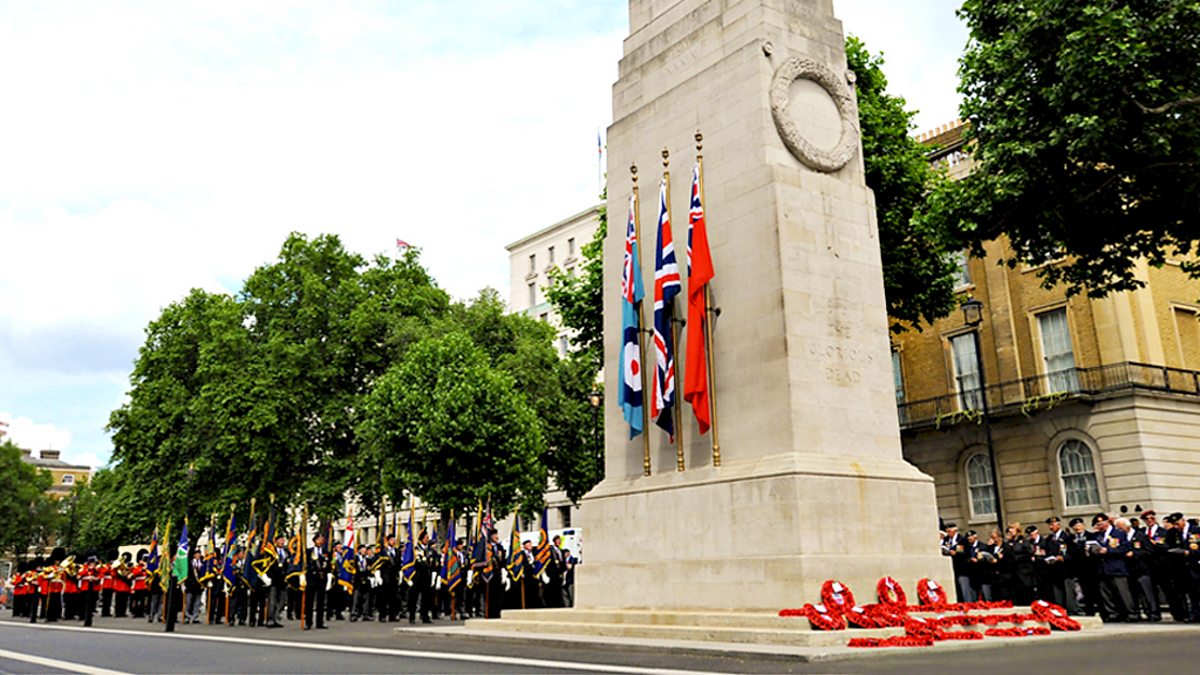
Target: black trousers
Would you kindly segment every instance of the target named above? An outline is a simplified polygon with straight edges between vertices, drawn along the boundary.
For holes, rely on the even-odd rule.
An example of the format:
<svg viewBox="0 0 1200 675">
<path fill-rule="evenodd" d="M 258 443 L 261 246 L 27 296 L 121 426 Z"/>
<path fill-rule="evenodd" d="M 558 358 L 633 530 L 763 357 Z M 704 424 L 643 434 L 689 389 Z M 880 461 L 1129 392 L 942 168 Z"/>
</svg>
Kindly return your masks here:
<svg viewBox="0 0 1200 675">
<path fill-rule="evenodd" d="M 424 621 L 429 619 L 432 602 L 432 590 L 427 580 L 416 577 L 410 587 L 407 604 L 407 612 L 410 620 L 415 620 L 416 615 L 418 608 L 422 619 Z"/>
<path fill-rule="evenodd" d="M 1103 621 L 1126 621 L 1133 610 L 1133 602 L 1127 577 L 1101 576 L 1099 580 L 1102 606 L 1101 612 Z"/>
<path fill-rule="evenodd" d="M 111 611 L 113 596 L 113 588 L 102 589 L 101 596 L 101 617 L 107 617 L 111 616 Z"/>
<path fill-rule="evenodd" d="M 115 616 L 124 618 L 126 616 L 130 597 L 130 592 L 114 592 L 115 602 Z"/>
<path fill-rule="evenodd" d="M 306 595 L 304 611 L 304 626 L 312 629 L 314 616 L 315 615 L 317 628 L 325 626 L 326 596 L 327 594 L 323 583 L 312 582 L 308 584 L 305 591 Z"/>
</svg>

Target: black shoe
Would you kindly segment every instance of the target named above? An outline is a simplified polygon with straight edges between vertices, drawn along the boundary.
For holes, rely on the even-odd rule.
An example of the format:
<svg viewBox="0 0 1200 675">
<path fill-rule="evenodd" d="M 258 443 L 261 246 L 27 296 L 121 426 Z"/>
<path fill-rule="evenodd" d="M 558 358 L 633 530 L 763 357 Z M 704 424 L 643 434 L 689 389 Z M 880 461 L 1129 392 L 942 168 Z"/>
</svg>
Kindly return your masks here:
<svg viewBox="0 0 1200 675">
<path fill-rule="evenodd" d="M 316 628 L 319 629 L 326 629 L 326 631 L 329 627 L 326 625 L 322 625 L 324 624 L 320 625 L 317 625 Z"/>
<path fill-rule="evenodd" d="M 350 618 L 350 622 L 356 622 L 358 621 L 358 617 L 356 616 L 351 616 Z"/>
</svg>

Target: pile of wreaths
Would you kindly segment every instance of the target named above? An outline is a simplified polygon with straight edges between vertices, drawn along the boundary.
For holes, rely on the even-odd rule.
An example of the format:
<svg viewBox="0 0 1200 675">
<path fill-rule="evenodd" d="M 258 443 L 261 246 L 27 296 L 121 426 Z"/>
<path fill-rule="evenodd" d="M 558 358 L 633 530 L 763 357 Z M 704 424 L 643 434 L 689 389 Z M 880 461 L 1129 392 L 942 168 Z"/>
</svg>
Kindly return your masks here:
<svg viewBox="0 0 1200 675">
<path fill-rule="evenodd" d="M 837 580 L 827 580 L 822 586 L 820 604 L 806 604 L 803 608 L 779 610 L 781 617 L 806 617 L 814 630 L 844 630 L 848 628 L 904 627 L 906 635 L 883 638 L 851 638 L 848 645 L 855 647 L 930 646 L 935 642 L 949 640 L 980 640 L 986 636 L 1001 637 L 1018 637 L 1050 634 L 1050 629 L 1043 626 L 1016 626 L 998 629 L 997 624 L 1020 624 L 1029 621 L 1045 622 L 1057 630 L 1070 631 L 1080 630 L 1080 624 L 1069 617 L 1062 607 L 1043 601 L 1034 602 L 1029 613 L 974 615 L 967 613 L 973 610 L 1010 609 L 1014 606 L 1010 601 L 959 603 L 950 603 L 944 588 L 930 579 L 920 579 L 917 589 L 920 605 L 908 605 L 904 589 L 894 578 L 884 577 L 876 586 L 877 604 L 858 605 L 851 590 Z M 923 618 L 909 613 L 911 612 L 961 612 L 957 615 Z M 988 626 L 982 633 L 976 630 L 946 630 L 951 627 L 971 627 Z"/>
</svg>

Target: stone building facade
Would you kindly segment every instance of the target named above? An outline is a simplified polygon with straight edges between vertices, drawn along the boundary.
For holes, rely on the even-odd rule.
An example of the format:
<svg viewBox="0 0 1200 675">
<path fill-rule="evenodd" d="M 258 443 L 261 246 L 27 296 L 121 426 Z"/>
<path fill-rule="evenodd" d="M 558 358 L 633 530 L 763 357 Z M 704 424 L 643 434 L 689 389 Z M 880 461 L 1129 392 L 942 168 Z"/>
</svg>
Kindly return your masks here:
<svg viewBox="0 0 1200 675">
<path fill-rule="evenodd" d="M 22 449 L 22 460 L 51 474 L 53 481 L 46 493 L 52 497 L 61 498 L 70 494 L 76 484 L 86 483 L 90 479 L 92 472 L 91 467 L 71 464 L 62 460 L 60 450 L 42 450 L 38 456 L 34 456 L 33 451 L 26 449 Z"/>
<path fill-rule="evenodd" d="M 556 268 L 572 275 L 583 262 L 582 247 L 591 241 L 599 225 L 600 205 L 595 205 L 513 242 L 506 247 L 510 257 L 510 311 L 524 313 L 552 324 L 559 330 L 555 345 L 561 355 L 566 355 L 569 345 L 569 333 L 561 326 L 553 308 L 546 299 L 544 289 L 549 283 L 549 273 Z"/>
<path fill-rule="evenodd" d="M 992 482 L 997 479 L 1003 520 L 1040 524 L 1048 515 L 1089 516 L 1098 511 L 1134 514 L 1146 508 L 1200 514 L 1200 282 L 1187 277 L 1176 261 L 1156 269 L 1142 263 L 1137 270 L 1146 287 L 1097 299 L 1067 295 L 1064 288 L 1043 289 L 1035 267 L 997 264 L 1010 251 L 1003 239 L 987 243 L 985 259 L 962 258 L 957 290 L 983 302 L 984 320 L 978 329 L 998 477 L 994 479 L 989 465 L 972 329 L 959 313 L 893 338 L 893 363 L 905 458 L 935 478 L 940 516 L 983 532 L 997 522 Z M 961 125 L 956 123 L 921 138 L 940 147 L 931 158 L 961 176 L 972 168 L 962 150 Z"/>
</svg>

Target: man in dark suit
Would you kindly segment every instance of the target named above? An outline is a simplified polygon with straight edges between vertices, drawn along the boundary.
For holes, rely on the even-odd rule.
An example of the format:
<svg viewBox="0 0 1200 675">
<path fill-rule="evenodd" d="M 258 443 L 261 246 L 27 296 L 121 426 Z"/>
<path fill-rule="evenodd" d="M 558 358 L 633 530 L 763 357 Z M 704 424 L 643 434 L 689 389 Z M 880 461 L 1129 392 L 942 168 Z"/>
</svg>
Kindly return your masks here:
<svg viewBox="0 0 1200 675">
<path fill-rule="evenodd" d="M 1133 615 L 1139 617 L 1144 609 L 1147 620 L 1155 622 L 1162 621 L 1156 592 L 1150 574 L 1150 561 L 1153 554 L 1153 545 L 1145 531 L 1132 527 L 1130 522 L 1122 518 L 1116 521 L 1117 527 L 1123 531 L 1129 539 L 1130 551 L 1126 558 L 1133 601 Z"/>
<path fill-rule="evenodd" d="M 977 598 L 973 589 L 970 576 L 970 555 L 967 549 L 966 537 L 959 533 L 955 523 L 945 523 L 945 535 L 941 543 L 941 549 L 942 555 L 951 557 L 955 581 L 956 596 L 957 602 L 974 602 Z"/>
<path fill-rule="evenodd" d="M 1060 519 L 1056 516 L 1052 516 L 1045 521 L 1049 531 L 1046 537 L 1047 559 L 1047 579 L 1050 590 L 1048 601 L 1062 606 L 1071 614 L 1079 614 L 1079 609 L 1076 596 L 1075 583 L 1067 560 L 1070 536 L 1062 527 Z"/>
<path fill-rule="evenodd" d="M 1166 519 L 1172 526 L 1167 535 L 1166 542 L 1168 561 L 1173 592 L 1169 596 L 1172 614 L 1176 622 L 1200 622 L 1200 530 L 1185 519 L 1182 513 L 1173 513 Z"/>
<path fill-rule="evenodd" d="M 376 562 L 382 583 L 378 588 L 376 604 L 380 621 L 397 621 L 401 610 L 398 595 L 399 552 L 396 546 L 396 540 L 394 535 L 388 535 L 385 539 L 384 546 L 379 557 Z"/>
<path fill-rule="evenodd" d="M 1128 582 L 1129 572 L 1125 557 L 1131 550 L 1127 536 L 1111 522 L 1106 514 L 1099 514 L 1093 518 L 1093 530 L 1089 552 L 1099 560 L 1098 575 L 1102 606 L 1101 611 L 1102 619 L 1106 622 L 1126 622 L 1131 620 L 1133 604 Z"/>
<path fill-rule="evenodd" d="M 330 559 L 324 535 L 318 534 L 314 537 L 313 545 L 309 550 L 307 558 L 306 583 L 306 597 L 303 620 L 305 629 L 313 628 L 314 612 L 316 620 L 315 629 L 326 629 L 325 618 L 327 586 L 331 567 Z"/>
</svg>

